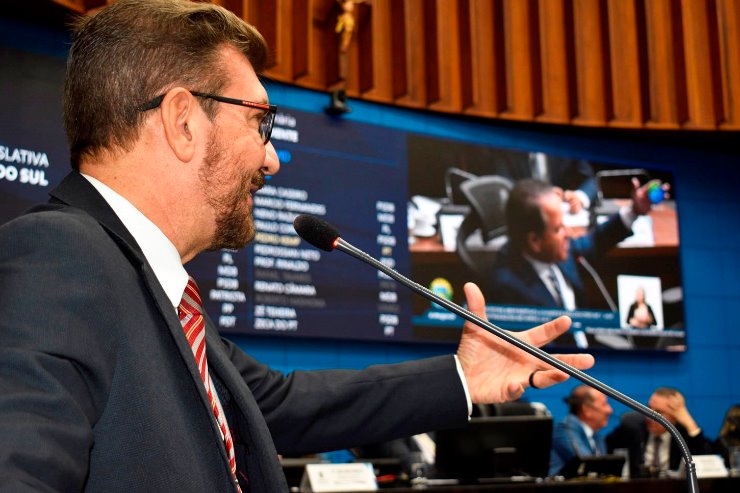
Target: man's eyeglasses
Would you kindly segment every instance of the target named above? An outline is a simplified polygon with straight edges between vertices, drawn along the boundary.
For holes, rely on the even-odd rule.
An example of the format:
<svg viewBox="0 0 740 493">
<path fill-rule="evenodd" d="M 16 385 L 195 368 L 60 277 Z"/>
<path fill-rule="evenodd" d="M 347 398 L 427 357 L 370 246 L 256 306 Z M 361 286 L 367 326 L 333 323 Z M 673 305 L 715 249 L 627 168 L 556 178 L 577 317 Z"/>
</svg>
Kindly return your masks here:
<svg viewBox="0 0 740 493">
<path fill-rule="evenodd" d="M 254 102 L 194 91 L 189 91 L 195 96 L 214 100 L 219 102 L 260 109 L 265 112 L 259 124 L 259 133 L 262 138 L 265 145 L 269 142 L 277 110 L 277 105 Z M 164 95 L 161 95 L 139 107 L 139 111 L 147 111 L 158 107 L 162 102 Z"/>
</svg>

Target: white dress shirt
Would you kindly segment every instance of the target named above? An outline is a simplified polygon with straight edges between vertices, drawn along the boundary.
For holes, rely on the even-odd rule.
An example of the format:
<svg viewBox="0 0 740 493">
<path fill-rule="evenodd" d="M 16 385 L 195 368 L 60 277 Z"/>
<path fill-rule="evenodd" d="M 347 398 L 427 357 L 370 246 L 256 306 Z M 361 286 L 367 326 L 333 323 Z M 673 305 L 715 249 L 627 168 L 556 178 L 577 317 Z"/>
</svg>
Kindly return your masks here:
<svg viewBox="0 0 740 493">
<path fill-rule="evenodd" d="M 176 310 L 179 305 L 189 277 L 183 266 L 179 253 L 173 244 L 158 227 L 127 200 L 122 196 L 100 181 L 88 175 L 82 174 L 98 191 L 134 238 L 139 246 L 171 303 Z"/>
<path fill-rule="evenodd" d="M 572 288 L 564 277 L 561 271 L 557 265 L 540 261 L 524 253 L 523 256 L 532 266 L 538 276 L 556 300 L 562 295 L 562 300 L 563 307 L 567 310 L 576 310 L 575 294 Z M 554 286 L 550 272 L 554 273 L 558 286 Z"/>
<path fill-rule="evenodd" d="M 670 435 L 667 431 L 659 435 L 648 434 L 648 438 L 645 449 L 644 458 L 644 464 L 650 467 L 655 467 L 660 471 L 664 471 L 669 469 L 670 453 L 670 447 L 671 439 Z M 657 458 L 657 465 L 655 462 L 656 454 L 655 448 L 658 447 Z"/>
<path fill-rule="evenodd" d="M 593 429 L 588 425 L 579 420 L 578 420 L 586 436 L 588 441 L 591 448 L 591 452 L 595 455 L 601 455 L 602 451 L 599 448 L 594 438 L 595 433 Z"/>
</svg>

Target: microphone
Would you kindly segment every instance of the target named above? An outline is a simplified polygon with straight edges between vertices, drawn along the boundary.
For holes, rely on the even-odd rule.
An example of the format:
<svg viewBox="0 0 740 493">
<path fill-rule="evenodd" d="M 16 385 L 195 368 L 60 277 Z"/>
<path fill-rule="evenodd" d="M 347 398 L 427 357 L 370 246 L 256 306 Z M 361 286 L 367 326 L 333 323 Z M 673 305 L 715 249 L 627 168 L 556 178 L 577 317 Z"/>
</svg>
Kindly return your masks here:
<svg viewBox="0 0 740 493">
<path fill-rule="evenodd" d="M 592 266 L 586 259 L 585 257 L 579 255 L 575 258 L 582 267 L 587 271 L 594 281 L 598 288 L 601 294 L 606 301 L 612 311 L 614 312 L 618 311 L 616 305 L 606 289 L 604 284 L 601 278 L 597 272 Z"/>
<path fill-rule="evenodd" d="M 298 215 L 294 220 L 294 228 L 300 237 L 312 245 L 322 250 L 329 252 L 333 251 L 337 246 L 340 236 L 338 230 L 333 226 L 327 222 L 313 216 L 307 215 Z"/>
<path fill-rule="evenodd" d="M 646 406 L 570 365 L 559 360 L 544 351 L 521 340 L 499 327 L 407 278 L 341 238 L 337 229 L 326 221 L 310 215 L 298 215 L 294 221 L 294 228 L 300 237 L 315 247 L 330 252 L 336 249 L 348 254 L 370 265 L 425 298 L 441 306 L 540 360 L 590 386 L 664 426 L 678 444 L 686 465 L 687 477 L 690 492 L 698 493 L 698 481 L 696 475 L 696 467 L 685 441 L 673 424 L 660 414 Z"/>
</svg>

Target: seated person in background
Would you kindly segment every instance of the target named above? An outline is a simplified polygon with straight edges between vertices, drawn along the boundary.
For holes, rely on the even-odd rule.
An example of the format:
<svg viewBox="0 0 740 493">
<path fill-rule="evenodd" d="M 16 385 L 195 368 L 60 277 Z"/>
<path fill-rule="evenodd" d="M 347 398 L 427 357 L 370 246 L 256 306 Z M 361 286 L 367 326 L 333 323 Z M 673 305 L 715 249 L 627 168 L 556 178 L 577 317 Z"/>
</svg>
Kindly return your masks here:
<svg viewBox="0 0 740 493">
<path fill-rule="evenodd" d="M 733 447 L 740 447 L 740 404 L 733 404 L 728 410 L 718 436 L 714 443 L 715 453 L 720 454 L 724 459 L 727 466 L 730 467 L 729 458 L 729 449 Z"/>
<path fill-rule="evenodd" d="M 644 288 L 638 287 L 635 294 L 635 302 L 630 306 L 627 317 L 627 324 L 635 328 L 640 328 L 644 329 L 656 325 L 656 320 L 652 309 L 650 305 L 646 303 Z"/>
<path fill-rule="evenodd" d="M 523 180 L 514 185 L 506 205 L 506 217 L 509 241 L 502 249 L 491 271 L 491 279 L 487 297 L 490 303 L 499 304 L 559 307 L 570 310 L 587 306 L 585 288 L 577 268 L 577 257 L 592 259 L 604 254 L 620 241 L 632 234 L 631 226 L 638 215 L 646 214 L 650 209 L 650 203 L 647 193 L 647 184 L 641 187 L 635 186 L 632 203 L 584 236 L 570 239 L 569 232 L 563 223 L 562 200 L 556 189 L 545 182 L 534 180 Z"/>
<path fill-rule="evenodd" d="M 682 458 L 678 445 L 662 425 L 635 412 L 629 412 L 622 415 L 619 426 L 612 431 L 606 438 L 608 450 L 627 449 L 629 454 L 631 477 L 657 476 L 669 470 L 674 471 L 678 469 Z M 649 401 L 649 407 L 662 415 L 674 425 L 687 443 L 690 453 L 694 455 L 713 454 L 711 441 L 706 438 L 687 409 L 684 396 L 676 389 L 668 387 L 660 387 L 654 391 Z"/>
<path fill-rule="evenodd" d="M 574 388 L 570 395 L 565 400 L 569 407 L 569 414 L 554 426 L 549 475 L 553 476 L 558 474 L 569 463 L 575 459 L 580 457 L 604 455 L 606 451 L 605 439 L 598 435 L 598 431 L 606 426 L 613 411 L 605 395 L 586 385 L 581 385 Z"/>
</svg>

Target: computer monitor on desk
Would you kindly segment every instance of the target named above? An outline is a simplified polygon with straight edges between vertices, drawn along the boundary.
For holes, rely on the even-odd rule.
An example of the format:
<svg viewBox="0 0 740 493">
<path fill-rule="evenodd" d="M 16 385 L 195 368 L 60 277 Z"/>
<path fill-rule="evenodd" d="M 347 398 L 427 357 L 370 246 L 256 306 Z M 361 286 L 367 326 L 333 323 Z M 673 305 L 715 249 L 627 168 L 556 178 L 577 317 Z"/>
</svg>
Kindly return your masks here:
<svg viewBox="0 0 740 493">
<path fill-rule="evenodd" d="M 523 478 L 541 478 L 547 476 L 549 463 L 552 435 L 552 418 L 548 416 L 504 416 L 472 418 L 465 428 L 438 431 L 436 435 L 436 462 L 437 478 L 455 478 L 465 482 L 479 482 L 492 479 Z"/>
</svg>

